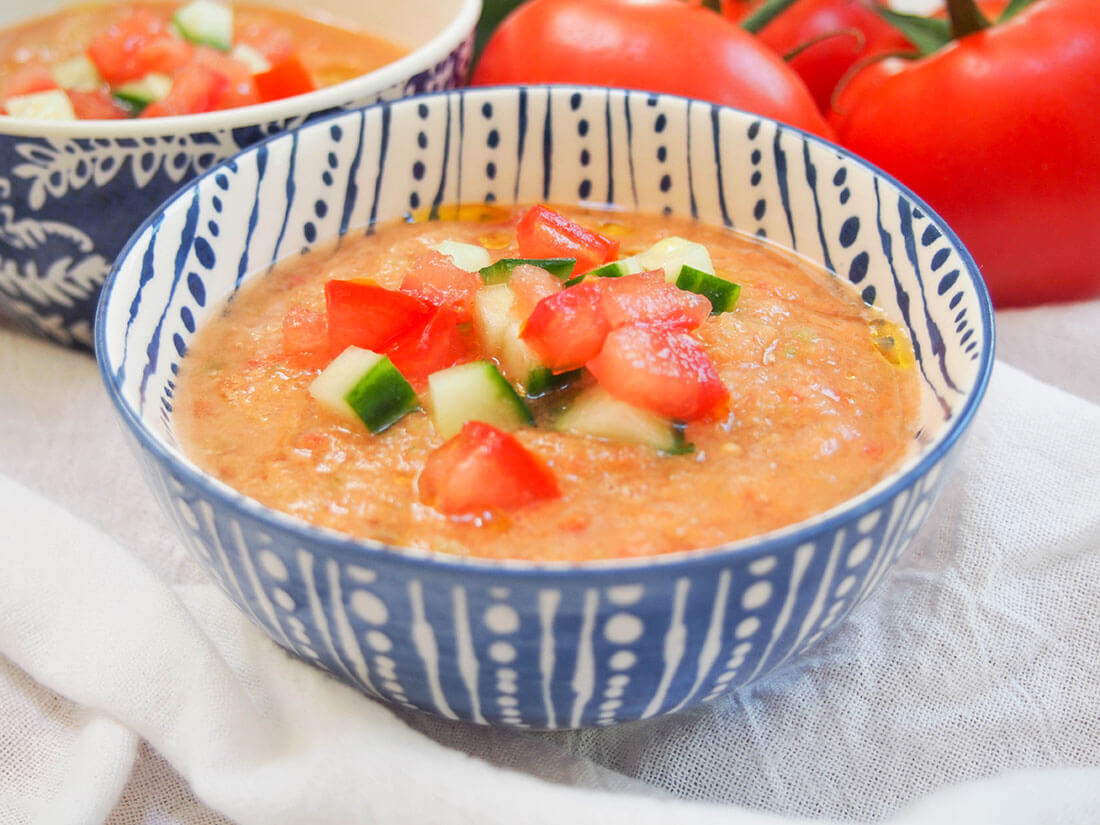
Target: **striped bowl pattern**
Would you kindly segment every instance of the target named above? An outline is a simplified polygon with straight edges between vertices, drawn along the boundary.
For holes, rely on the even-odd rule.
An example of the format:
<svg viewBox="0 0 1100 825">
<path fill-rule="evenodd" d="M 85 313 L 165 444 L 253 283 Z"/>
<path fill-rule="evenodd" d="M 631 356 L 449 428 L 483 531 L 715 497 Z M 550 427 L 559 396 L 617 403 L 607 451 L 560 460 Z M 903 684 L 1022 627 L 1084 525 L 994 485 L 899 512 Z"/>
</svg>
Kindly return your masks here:
<svg viewBox="0 0 1100 825">
<path fill-rule="evenodd" d="M 537 729 L 569 728 L 649 718 L 716 698 L 797 658 L 873 591 L 925 520 L 959 439 L 984 393 L 993 357 L 993 312 L 972 260 L 949 229 L 905 188 L 835 146 L 752 114 L 675 97 L 588 87 L 527 87 L 450 92 L 379 105 L 318 121 L 250 148 L 181 191 L 133 236 L 107 279 L 97 318 L 96 343 L 101 370 L 158 498 L 213 579 L 277 643 L 379 699 L 456 719 Z M 174 379 L 192 336 L 251 277 L 260 277 L 279 259 L 417 209 L 459 202 L 534 202 L 601 201 L 630 209 L 686 215 L 771 239 L 829 267 L 907 325 L 917 350 L 925 398 L 918 455 L 872 490 L 814 519 L 750 541 L 653 559 L 573 565 L 477 561 L 359 541 L 272 512 L 201 473 L 178 450 L 172 427 Z"/>
</svg>

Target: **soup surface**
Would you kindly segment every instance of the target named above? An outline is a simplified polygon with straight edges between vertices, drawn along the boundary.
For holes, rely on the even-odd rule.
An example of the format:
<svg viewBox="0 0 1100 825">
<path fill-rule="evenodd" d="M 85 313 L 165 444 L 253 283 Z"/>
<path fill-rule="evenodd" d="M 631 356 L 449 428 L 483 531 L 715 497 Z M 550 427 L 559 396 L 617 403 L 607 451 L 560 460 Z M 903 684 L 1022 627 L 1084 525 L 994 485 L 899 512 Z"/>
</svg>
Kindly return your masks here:
<svg viewBox="0 0 1100 825">
<path fill-rule="evenodd" d="M 498 364 L 532 414 L 534 425 L 506 428 L 558 488 L 527 503 L 477 512 L 444 513 L 424 489 L 423 469 L 447 439 L 439 434 L 440 401 L 419 362 L 408 369 L 421 406 L 378 433 L 315 399 L 310 387 L 335 354 L 323 343 L 292 344 L 302 319 L 328 319 L 330 342 L 338 333 L 327 282 L 367 279 L 386 289 L 416 292 L 413 275 L 441 241 L 481 246 L 492 260 L 514 258 L 526 252 L 517 241 L 517 221 L 525 212 L 457 209 L 459 219 L 394 224 L 285 262 L 247 286 L 220 316 L 199 332 L 182 365 L 173 421 L 186 453 L 202 468 L 252 498 L 309 522 L 386 543 L 472 556 L 542 560 L 585 560 L 652 555 L 716 545 L 782 527 L 833 507 L 887 475 L 913 448 L 919 391 L 910 345 L 900 331 L 833 276 L 758 239 L 678 218 L 561 208 L 565 218 L 618 243 L 612 260 L 663 247 L 670 237 L 705 246 L 717 276 L 742 286 L 733 307 L 677 328 L 677 339 L 704 352 L 720 384 L 699 407 L 664 407 L 666 396 L 681 396 L 674 382 L 662 392 L 639 414 L 670 422 L 674 440 L 655 445 L 624 430 L 560 431 L 559 423 L 581 396 L 625 386 L 595 366 L 568 372 L 547 390 L 526 391 L 511 361 L 492 358 L 476 311 L 458 326 L 464 349 L 444 363 L 485 359 Z M 528 336 L 547 293 L 573 293 L 557 283 L 529 295 L 542 274 L 512 274 L 513 313 Z M 631 333 L 665 335 L 662 322 L 625 322 Z M 634 275 L 633 285 L 644 290 L 665 289 L 664 276 Z M 578 284 L 621 289 L 630 279 L 589 277 Z M 713 382 L 704 366 L 686 380 Z M 614 333 L 607 333 L 599 358 L 604 359 Z M 459 468 L 441 478 L 458 484 Z M 583 333 L 557 336 L 571 344 Z M 618 364 L 628 371 L 637 365 L 628 358 Z M 413 363 L 399 352 L 394 363 Z"/>
<path fill-rule="evenodd" d="M 0 113 L 50 119 L 107 119 L 188 114 L 238 107 L 287 97 L 342 82 L 378 68 L 404 55 L 405 50 L 369 33 L 275 7 L 201 0 L 189 3 L 150 2 L 76 6 L 0 31 Z"/>
</svg>

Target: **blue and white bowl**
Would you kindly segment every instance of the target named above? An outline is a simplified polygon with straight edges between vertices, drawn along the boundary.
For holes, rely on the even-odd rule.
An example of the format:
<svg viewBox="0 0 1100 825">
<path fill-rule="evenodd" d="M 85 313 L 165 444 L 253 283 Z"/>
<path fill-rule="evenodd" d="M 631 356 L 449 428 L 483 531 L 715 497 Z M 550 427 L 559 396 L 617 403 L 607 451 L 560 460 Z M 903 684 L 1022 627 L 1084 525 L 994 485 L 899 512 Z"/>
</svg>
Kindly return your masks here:
<svg viewBox="0 0 1100 825">
<path fill-rule="evenodd" d="M 482 0 L 404 0 L 400 5 L 379 0 L 315 0 L 310 8 L 350 21 L 360 21 L 363 28 L 411 50 L 406 56 L 380 69 L 336 85 L 290 99 L 222 112 L 147 120 L 50 122 L 0 116 L 0 316 L 68 345 L 91 349 L 93 319 L 101 287 L 115 255 L 144 219 L 176 189 L 247 146 L 322 113 L 463 85 L 469 68 L 474 32 Z M 0 7 L 0 28 L 62 8 L 66 0 L 6 0 Z"/>
<path fill-rule="evenodd" d="M 384 104 L 316 122 L 251 148 L 180 192 L 131 239 L 108 279 L 95 331 L 101 371 L 162 504 L 212 578 L 274 641 L 377 698 L 454 719 L 541 729 L 568 728 L 650 718 L 714 699 L 797 658 L 872 593 L 920 527 L 985 388 L 993 357 L 993 323 L 988 296 L 972 261 L 949 228 L 903 187 L 834 145 L 748 113 L 680 98 L 597 88 L 535 87 L 470 90 Z M 831 268 L 906 324 L 916 345 L 925 396 L 922 433 L 916 457 L 866 493 L 805 523 L 731 545 L 642 560 L 565 564 L 471 560 L 354 540 L 267 509 L 203 473 L 180 452 L 173 428 L 173 389 L 179 362 L 196 332 L 251 278 L 260 278 L 279 259 L 414 209 L 458 202 L 535 202 L 601 201 L 640 211 L 666 211 L 764 236 Z"/>
</svg>

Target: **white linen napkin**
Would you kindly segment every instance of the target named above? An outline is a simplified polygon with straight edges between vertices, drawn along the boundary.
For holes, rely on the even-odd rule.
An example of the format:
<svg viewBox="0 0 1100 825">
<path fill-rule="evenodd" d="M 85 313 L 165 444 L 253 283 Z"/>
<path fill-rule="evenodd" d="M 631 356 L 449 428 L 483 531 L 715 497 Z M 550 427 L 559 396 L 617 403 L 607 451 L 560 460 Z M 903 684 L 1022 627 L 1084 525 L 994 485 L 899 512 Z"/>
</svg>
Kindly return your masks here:
<svg viewBox="0 0 1100 825">
<path fill-rule="evenodd" d="M 999 362 L 982 410 L 929 524 L 878 593 L 806 659 L 725 701 L 665 719 L 602 730 L 547 734 L 487 730 L 389 710 L 284 654 L 238 613 L 188 557 L 147 493 L 90 358 L 0 328 L 0 823 L 176 824 L 391 823 L 769 823 L 834 820 L 903 823 L 1100 823 L 1100 361 L 1095 348 L 1100 302 L 1001 314 L 1002 350 L 1051 384 Z"/>
</svg>

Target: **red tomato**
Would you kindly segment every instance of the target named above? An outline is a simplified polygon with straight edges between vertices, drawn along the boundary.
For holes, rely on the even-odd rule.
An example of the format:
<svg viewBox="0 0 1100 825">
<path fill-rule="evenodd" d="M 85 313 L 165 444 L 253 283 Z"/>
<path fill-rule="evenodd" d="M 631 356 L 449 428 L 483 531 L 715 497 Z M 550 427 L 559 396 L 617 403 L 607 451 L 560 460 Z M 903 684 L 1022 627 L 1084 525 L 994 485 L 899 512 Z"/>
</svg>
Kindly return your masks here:
<svg viewBox="0 0 1100 825">
<path fill-rule="evenodd" d="M 796 51 L 786 62 L 804 80 L 822 113 L 828 111 L 834 90 L 841 79 L 856 62 L 868 56 L 898 50 L 913 50 L 913 46 L 904 35 L 873 10 L 868 0 L 800 0 L 782 12 L 756 34 L 759 39 L 783 57 Z"/>
<path fill-rule="evenodd" d="M 662 324 L 686 330 L 695 329 L 710 315 L 712 307 L 708 299 L 701 295 L 683 290 L 667 282 L 663 271 L 597 280 L 601 293 L 601 307 L 610 327 L 614 328 L 633 323 L 649 323 Z"/>
<path fill-rule="evenodd" d="M 1086 298 L 1100 294 L 1100 154 L 1097 147 L 1100 117 L 1100 5 L 1093 0 L 1039 0 L 1009 21 L 969 35 L 919 61 L 883 61 L 862 71 L 840 94 L 832 116 L 842 143 L 906 183 L 950 224 L 973 255 L 999 307 Z"/>
<path fill-rule="evenodd" d="M 200 47 L 195 52 L 194 62 L 198 65 L 208 68 L 223 78 L 212 104 L 213 109 L 221 110 L 260 103 L 261 99 L 251 72 L 246 65 L 214 49 L 207 47 Z"/>
<path fill-rule="evenodd" d="M 535 502 L 560 496 L 560 490 L 553 473 L 512 436 L 484 422 L 468 421 L 459 433 L 429 455 L 418 481 L 418 490 L 421 501 L 448 515 L 474 515 L 492 511 L 517 509 Z"/>
<path fill-rule="evenodd" d="M 577 259 L 573 272 L 585 272 L 617 257 L 619 249 L 618 241 L 586 228 L 568 219 L 559 213 L 540 204 L 527 210 L 517 223 L 516 232 L 520 255 L 527 258 L 545 258 L 564 257 Z"/>
<path fill-rule="evenodd" d="M 255 75 L 254 80 L 260 96 L 265 102 L 284 98 L 313 91 L 316 86 L 311 74 L 298 56 L 293 54 L 280 62 L 273 64 L 268 71 Z"/>
<path fill-rule="evenodd" d="M 462 324 L 470 321 L 474 297 L 482 282 L 478 275 L 457 267 L 449 257 L 431 249 L 416 261 L 401 283 L 400 290 L 434 306 L 451 306 L 457 313 Z"/>
<path fill-rule="evenodd" d="M 0 82 L 0 100 L 50 90 L 57 88 L 57 84 L 48 68 L 43 64 L 36 62 L 31 62 L 18 68 Z"/>
<path fill-rule="evenodd" d="M 511 13 L 494 32 L 478 62 L 472 80 L 474 85 L 566 82 L 642 89 L 704 99 L 765 115 L 825 137 L 832 137 L 831 129 L 815 105 L 803 82 L 777 55 L 737 25 L 696 4 L 674 0 L 530 0 Z"/>
<path fill-rule="evenodd" d="M 167 23 L 149 9 L 137 8 L 127 16 L 115 22 L 92 39 L 87 49 L 88 56 L 96 66 L 101 76 L 112 86 L 139 78 L 152 70 L 171 74 L 187 61 L 177 62 L 185 50 L 189 60 L 190 45 L 173 35 Z M 147 48 L 150 54 L 142 57 Z"/>
<path fill-rule="evenodd" d="M 537 304 L 525 323 L 521 332 L 521 338 L 530 345 L 543 363 L 556 374 L 583 366 L 599 353 L 610 328 L 601 307 L 601 293 L 599 287 L 590 283 L 581 283 L 544 298 Z"/>
<path fill-rule="evenodd" d="M 399 335 L 413 329 L 421 329 L 435 312 L 430 305 L 413 296 L 398 291 L 388 290 L 370 281 L 330 280 L 325 284 L 325 290 L 330 350 L 335 356 L 351 345 L 382 353 Z"/>
<path fill-rule="evenodd" d="M 508 282 L 513 295 L 513 309 L 517 316 L 524 319 L 528 318 L 534 308 L 542 299 L 561 291 L 562 283 L 547 271 L 540 267 L 528 264 L 522 264 L 514 269 Z"/>
<path fill-rule="evenodd" d="M 117 119 L 129 117 L 129 112 L 125 109 L 120 107 L 109 93 L 101 90 L 87 91 L 68 90 L 66 93 L 69 98 L 77 118 L 82 119 Z"/>
<path fill-rule="evenodd" d="M 227 86 L 227 79 L 218 72 L 197 63 L 191 63 L 178 72 L 174 77 L 170 91 L 166 97 L 147 106 L 141 111 L 141 117 L 154 117 L 193 114 L 211 111 L 219 97 Z"/>
<path fill-rule="evenodd" d="M 459 315 L 450 307 L 444 306 L 437 309 L 424 325 L 413 327 L 398 336 L 386 346 L 386 353 L 405 378 L 414 383 L 420 382 L 432 373 L 469 359 L 468 347 L 459 329 Z"/>
<path fill-rule="evenodd" d="M 705 416 L 728 397 L 728 391 L 722 382 L 713 363 L 698 340 L 686 333 L 669 327 L 631 325 L 621 327 L 609 333 L 599 354 L 586 365 L 604 388 L 616 398 L 674 419 L 691 420 Z"/>
</svg>

